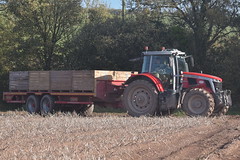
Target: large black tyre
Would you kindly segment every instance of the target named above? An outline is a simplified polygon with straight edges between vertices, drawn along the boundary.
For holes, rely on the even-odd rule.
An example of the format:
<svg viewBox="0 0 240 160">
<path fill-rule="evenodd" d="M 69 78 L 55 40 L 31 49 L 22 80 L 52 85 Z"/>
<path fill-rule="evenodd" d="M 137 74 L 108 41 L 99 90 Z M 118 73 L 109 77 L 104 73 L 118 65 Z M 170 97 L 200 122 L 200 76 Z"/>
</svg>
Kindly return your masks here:
<svg viewBox="0 0 240 160">
<path fill-rule="evenodd" d="M 44 95 L 41 99 L 40 105 L 41 115 L 45 116 L 49 114 L 53 114 L 54 106 L 54 100 L 52 96 L 50 95 Z"/>
<path fill-rule="evenodd" d="M 35 114 L 39 113 L 40 110 L 39 103 L 40 105 L 39 101 L 39 97 L 34 95 L 30 95 L 27 99 L 26 106 L 27 111 L 31 114 Z"/>
<path fill-rule="evenodd" d="M 183 109 L 187 115 L 192 116 L 209 116 L 213 113 L 214 107 L 215 105 L 213 96 L 207 91 L 203 89 L 199 88 L 194 88 L 196 89 L 191 89 L 185 96 L 183 102 Z"/>
<path fill-rule="evenodd" d="M 156 114 L 158 110 L 158 92 L 155 86 L 151 83 L 145 80 L 136 80 L 129 84 L 124 91 L 122 99 L 123 104 L 129 115 L 138 117 L 143 115 L 146 116 L 152 116 Z"/>
<path fill-rule="evenodd" d="M 230 107 L 228 106 L 221 106 L 219 107 L 214 109 L 212 116 L 220 116 L 225 115 L 228 111 Z"/>
</svg>

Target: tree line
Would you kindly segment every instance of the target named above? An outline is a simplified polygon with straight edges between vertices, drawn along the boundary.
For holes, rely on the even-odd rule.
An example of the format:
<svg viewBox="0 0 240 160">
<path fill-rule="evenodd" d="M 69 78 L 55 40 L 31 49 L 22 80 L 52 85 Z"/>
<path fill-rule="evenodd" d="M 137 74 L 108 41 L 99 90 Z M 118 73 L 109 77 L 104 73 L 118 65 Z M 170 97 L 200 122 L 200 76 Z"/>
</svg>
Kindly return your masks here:
<svg viewBox="0 0 240 160">
<path fill-rule="evenodd" d="M 141 64 L 136 62 L 130 62 L 129 59 L 139 57 L 142 51 L 144 46 L 149 46 L 150 50 L 158 50 L 163 46 L 167 48 L 176 48 L 194 56 L 196 65 L 192 70 L 215 75 L 222 77 L 224 81 L 224 87 L 231 89 L 234 96 L 239 98 L 240 92 L 240 85 L 237 81 L 240 77 L 240 64 L 239 60 L 240 52 L 240 42 L 239 38 L 240 30 L 240 2 L 237 0 L 169 0 L 121 0 L 122 4 L 122 9 L 110 9 L 108 5 L 96 0 L 0 0 L 0 77 L 1 91 L 6 91 L 8 87 L 8 72 L 20 70 L 44 70 L 95 69 L 118 70 L 140 70 Z"/>
</svg>

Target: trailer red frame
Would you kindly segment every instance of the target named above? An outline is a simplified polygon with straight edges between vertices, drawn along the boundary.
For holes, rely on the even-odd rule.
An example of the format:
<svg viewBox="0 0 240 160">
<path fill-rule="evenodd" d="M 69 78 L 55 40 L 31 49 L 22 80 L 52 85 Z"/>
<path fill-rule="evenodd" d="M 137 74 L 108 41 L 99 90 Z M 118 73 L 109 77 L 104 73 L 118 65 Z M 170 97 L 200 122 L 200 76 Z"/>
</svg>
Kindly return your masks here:
<svg viewBox="0 0 240 160">
<path fill-rule="evenodd" d="M 38 99 L 38 103 L 40 103 L 40 100 L 46 95 L 48 95 L 54 99 L 53 103 L 55 104 L 64 105 L 73 105 L 77 106 L 78 104 L 79 108 L 80 108 L 87 105 L 95 105 L 103 107 L 104 106 L 118 107 L 122 107 L 121 102 L 121 98 L 120 98 L 123 92 L 123 83 L 126 81 L 120 80 L 96 80 L 96 88 L 95 92 L 84 93 L 80 92 L 48 92 L 34 91 L 36 92 L 30 91 L 16 91 L 4 92 L 3 95 L 3 100 L 7 103 L 26 104 L 30 96 L 34 96 Z"/>
<path fill-rule="evenodd" d="M 55 97 L 56 98 L 57 98 L 54 103 L 57 104 L 93 104 L 92 99 L 94 95 L 94 93 L 84 93 L 58 92 L 4 92 L 3 95 L 3 100 L 7 102 L 8 103 L 26 103 L 27 99 L 30 95 L 33 95 L 41 97 L 45 95 L 50 95 Z"/>
</svg>

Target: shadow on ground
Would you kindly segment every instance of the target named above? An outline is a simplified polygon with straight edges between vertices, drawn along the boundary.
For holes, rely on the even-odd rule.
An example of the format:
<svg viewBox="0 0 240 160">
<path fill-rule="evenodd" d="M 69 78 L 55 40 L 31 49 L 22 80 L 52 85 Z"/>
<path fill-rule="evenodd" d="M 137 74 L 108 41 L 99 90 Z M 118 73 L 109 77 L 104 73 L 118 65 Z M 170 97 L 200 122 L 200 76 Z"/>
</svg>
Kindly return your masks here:
<svg viewBox="0 0 240 160">
<path fill-rule="evenodd" d="M 25 111 L 25 106 L 21 104 L 9 104 L 2 102 L 0 104 L 0 112 L 15 111 Z M 126 112 L 123 108 L 119 108 L 103 107 L 95 107 L 94 112 L 97 113 L 126 113 Z M 228 115 L 240 115 L 240 105 L 238 104 L 234 104 L 229 110 L 227 114 Z M 177 110 L 173 112 L 174 116 L 181 116 L 185 115 L 183 111 L 181 110 Z"/>
</svg>

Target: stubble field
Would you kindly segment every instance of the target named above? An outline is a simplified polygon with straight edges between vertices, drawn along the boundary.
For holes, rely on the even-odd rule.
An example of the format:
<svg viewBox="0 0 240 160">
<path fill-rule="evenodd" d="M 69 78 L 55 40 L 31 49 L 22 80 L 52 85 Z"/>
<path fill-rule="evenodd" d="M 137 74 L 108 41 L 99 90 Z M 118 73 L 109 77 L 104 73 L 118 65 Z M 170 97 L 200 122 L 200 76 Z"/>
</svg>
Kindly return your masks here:
<svg viewBox="0 0 240 160">
<path fill-rule="evenodd" d="M 240 116 L 224 116 L 216 118 L 205 118 L 201 117 L 197 118 L 183 117 L 145 117 L 135 118 L 124 115 L 96 115 L 92 117 L 82 117 L 72 114 L 59 114 L 47 117 L 42 117 L 38 115 L 29 115 L 24 112 L 8 112 L 0 115 L 0 159 L 34 159 L 38 160 L 57 159 L 82 159 L 86 160 L 99 159 L 112 159 L 110 160 L 129 159 L 133 160 L 140 159 L 144 160 L 151 159 L 214 159 L 212 160 L 224 159 L 235 160 L 240 159 Z"/>
</svg>

